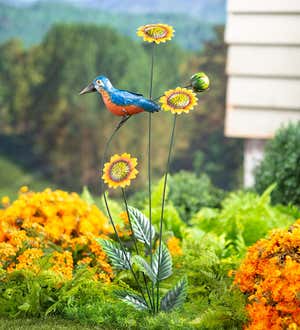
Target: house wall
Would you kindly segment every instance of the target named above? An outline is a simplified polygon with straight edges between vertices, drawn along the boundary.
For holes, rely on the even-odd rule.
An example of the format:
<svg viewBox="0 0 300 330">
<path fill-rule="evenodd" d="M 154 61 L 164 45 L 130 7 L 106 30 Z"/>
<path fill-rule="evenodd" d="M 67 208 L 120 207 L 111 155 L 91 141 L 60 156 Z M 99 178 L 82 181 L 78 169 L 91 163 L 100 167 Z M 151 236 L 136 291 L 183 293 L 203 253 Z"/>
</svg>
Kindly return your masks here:
<svg viewBox="0 0 300 330">
<path fill-rule="evenodd" d="M 258 141 L 271 138 L 277 129 L 288 122 L 300 120 L 300 0 L 228 0 L 228 7 L 227 22 L 225 34 L 225 40 L 228 45 L 228 54 L 226 71 L 228 76 L 225 127 L 225 135 L 229 137 L 237 137 L 246 139 L 245 148 L 245 184 L 249 185 L 251 174 L 247 172 L 251 166 L 249 166 L 250 153 L 262 156 L 263 149 Z"/>
</svg>

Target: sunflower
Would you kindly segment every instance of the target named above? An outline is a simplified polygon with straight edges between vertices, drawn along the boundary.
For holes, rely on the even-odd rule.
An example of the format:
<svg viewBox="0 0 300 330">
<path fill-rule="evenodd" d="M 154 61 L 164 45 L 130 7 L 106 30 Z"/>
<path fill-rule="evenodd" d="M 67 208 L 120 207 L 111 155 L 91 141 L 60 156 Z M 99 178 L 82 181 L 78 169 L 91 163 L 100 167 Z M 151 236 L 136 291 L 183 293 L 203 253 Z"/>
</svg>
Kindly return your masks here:
<svg viewBox="0 0 300 330">
<path fill-rule="evenodd" d="M 132 158 L 130 154 L 124 153 L 121 155 L 116 154 L 111 157 L 109 162 L 104 165 L 102 178 L 107 185 L 111 188 L 115 188 L 119 187 L 123 188 L 128 185 L 129 186 L 132 179 L 136 178 L 138 171 L 136 168 L 137 164 L 137 158 Z"/>
<path fill-rule="evenodd" d="M 175 114 L 188 113 L 196 105 L 198 100 L 197 99 L 196 95 L 191 90 L 184 88 L 178 87 L 175 89 L 169 90 L 164 93 L 164 96 L 161 97 L 159 101 L 162 105 L 162 109 L 166 111 L 170 111 Z"/>
<path fill-rule="evenodd" d="M 149 24 L 142 26 L 140 26 L 137 30 L 137 35 L 144 38 L 143 39 L 143 40 L 151 43 L 152 42 L 156 42 L 154 43 L 158 44 L 162 42 L 164 43 L 172 38 L 174 34 L 174 30 L 172 26 L 167 25 L 167 24 L 158 23 L 156 24 Z"/>
</svg>

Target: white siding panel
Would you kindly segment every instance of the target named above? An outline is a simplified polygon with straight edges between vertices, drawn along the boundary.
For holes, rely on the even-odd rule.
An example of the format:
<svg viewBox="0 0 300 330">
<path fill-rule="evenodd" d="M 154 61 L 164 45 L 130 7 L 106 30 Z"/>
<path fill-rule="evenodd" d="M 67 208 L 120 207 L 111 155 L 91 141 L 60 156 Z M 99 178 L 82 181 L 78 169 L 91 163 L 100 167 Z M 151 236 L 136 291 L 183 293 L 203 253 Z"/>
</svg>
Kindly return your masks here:
<svg viewBox="0 0 300 330">
<path fill-rule="evenodd" d="M 300 0 L 228 0 L 228 11 L 233 12 L 251 12 L 255 13 L 268 12 L 272 13 L 293 12 L 300 12 Z"/>
<path fill-rule="evenodd" d="M 228 48 L 228 52 L 227 73 L 231 75 L 239 74 L 246 75 L 268 76 L 295 77 L 300 77 L 300 47 L 286 47 L 250 46 L 246 46 L 234 45 Z"/>
<path fill-rule="evenodd" d="M 229 14 L 226 31 L 226 41 L 233 44 L 237 43 L 252 44 L 263 44 L 300 45 L 300 15 L 269 15 L 265 14 L 259 15 L 241 15 Z"/>
<path fill-rule="evenodd" d="M 253 107 L 283 109 L 300 110 L 300 80 L 292 79 L 277 79 L 267 78 L 245 77 L 237 77 L 231 76 L 228 81 L 227 103 L 234 106 Z"/>
<path fill-rule="evenodd" d="M 275 110 L 255 109 L 244 109 L 234 108 L 228 109 L 227 107 L 227 111 L 225 125 L 225 135 L 230 137 L 251 138 L 260 138 L 265 139 L 273 137 L 274 133 L 281 125 L 286 124 L 291 121 L 296 122 L 294 121 L 300 120 L 300 111 L 279 111 Z"/>
</svg>

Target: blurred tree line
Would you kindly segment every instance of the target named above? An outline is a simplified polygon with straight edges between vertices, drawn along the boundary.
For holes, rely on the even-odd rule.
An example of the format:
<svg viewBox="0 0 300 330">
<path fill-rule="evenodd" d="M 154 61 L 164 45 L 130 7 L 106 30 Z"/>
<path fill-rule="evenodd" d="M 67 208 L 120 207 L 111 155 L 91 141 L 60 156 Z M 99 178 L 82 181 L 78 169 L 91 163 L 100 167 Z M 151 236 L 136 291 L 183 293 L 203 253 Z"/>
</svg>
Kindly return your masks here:
<svg viewBox="0 0 300 330">
<path fill-rule="evenodd" d="M 116 87 L 142 93 L 148 95 L 150 70 L 150 45 L 144 45 L 122 36 L 108 27 L 91 25 L 57 25 L 50 30 L 41 44 L 25 49 L 20 40 L 12 40 L 0 45 L 0 151 L 20 164 L 42 172 L 44 177 L 67 189 L 78 190 L 86 183 L 96 191 L 100 178 L 100 163 L 104 145 L 119 119 L 106 111 L 99 96 L 95 93 L 79 97 L 78 92 L 100 73 L 108 76 Z M 199 108 L 188 116 L 180 116 L 176 139 L 177 158 L 173 161 L 173 169 L 184 168 L 213 174 L 215 182 L 223 187 L 231 187 L 238 182 L 237 178 L 241 162 L 241 147 L 239 142 L 223 138 L 223 123 L 225 96 L 225 48 L 222 41 L 222 28 L 217 31 L 218 38 L 213 42 L 207 43 L 202 53 L 187 53 L 172 42 L 155 48 L 154 96 L 159 96 L 167 89 L 187 82 L 190 75 L 196 71 L 206 71 L 212 80 L 211 91 L 205 96 L 200 95 Z M 111 153 L 127 151 L 138 157 L 140 173 L 139 184 L 143 182 L 146 175 L 147 125 L 147 114 L 139 114 L 130 120 L 126 126 L 120 130 L 111 147 Z M 171 115 L 163 112 L 153 115 L 153 163 L 155 176 L 161 176 L 165 165 Z M 15 140 L 24 145 L 25 152 L 20 153 L 12 147 L 4 148 Z"/>
</svg>

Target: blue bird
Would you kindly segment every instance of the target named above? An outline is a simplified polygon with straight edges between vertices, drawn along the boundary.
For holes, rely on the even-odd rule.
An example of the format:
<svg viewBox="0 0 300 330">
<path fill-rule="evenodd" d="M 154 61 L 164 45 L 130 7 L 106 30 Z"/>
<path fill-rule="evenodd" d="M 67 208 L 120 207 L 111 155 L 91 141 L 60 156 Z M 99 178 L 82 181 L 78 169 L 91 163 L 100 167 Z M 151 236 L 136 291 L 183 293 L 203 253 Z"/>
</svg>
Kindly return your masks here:
<svg viewBox="0 0 300 330">
<path fill-rule="evenodd" d="M 110 112 L 117 116 L 122 116 L 124 122 L 132 115 L 143 112 L 149 112 L 151 113 L 160 111 L 160 106 L 156 103 L 144 97 L 140 94 L 118 89 L 113 86 L 108 78 L 102 75 L 100 75 L 94 79 L 92 83 L 91 83 L 80 92 L 79 95 L 98 91 L 101 96 L 106 107 Z"/>
</svg>

